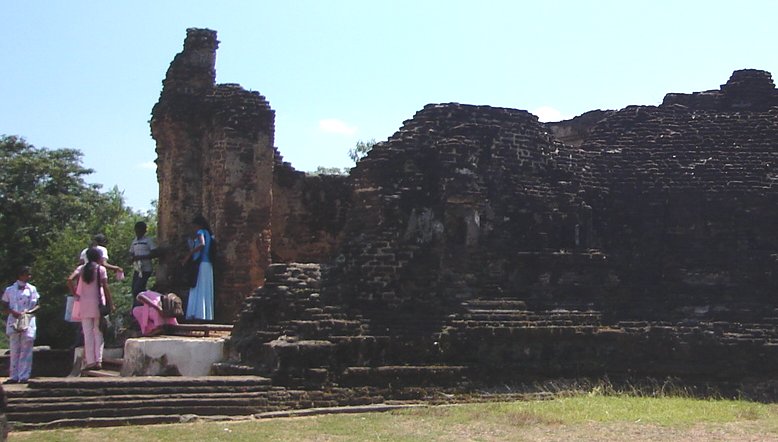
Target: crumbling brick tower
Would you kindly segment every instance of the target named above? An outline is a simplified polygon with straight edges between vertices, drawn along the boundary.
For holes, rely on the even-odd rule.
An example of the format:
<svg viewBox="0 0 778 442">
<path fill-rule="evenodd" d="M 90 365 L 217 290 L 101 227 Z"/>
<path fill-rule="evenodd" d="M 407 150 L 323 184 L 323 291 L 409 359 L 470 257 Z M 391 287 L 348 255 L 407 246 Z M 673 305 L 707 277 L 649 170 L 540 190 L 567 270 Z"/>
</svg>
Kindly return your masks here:
<svg viewBox="0 0 778 442">
<path fill-rule="evenodd" d="M 274 156 L 274 113 L 264 96 L 232 84 L 215 85 L 216 32 L 208 29 L 188 29 L 183 51 L 176 55 L 167 72 L 160 98 L 152 110 L 151 131 L 156 143 L 159 190 L 158 213 L 158 241 L 165 252 L 158 269 L 157 280 L 169 288 L 188 293 L 179 276 L 180 262 L 187 251 L 186 238 L 193 234 L 192 218 L 198 214 L 205 216 L 219 242 L 221 256 L 241 257 L 230 261 L 228 266 L 216 262 L 215 316 L 217 320 L 230 321 L 241 306 L 244 294 L 248 294 L 264 280 L 264 271 L 270 259 L 270 226 Z"/>
</svg>

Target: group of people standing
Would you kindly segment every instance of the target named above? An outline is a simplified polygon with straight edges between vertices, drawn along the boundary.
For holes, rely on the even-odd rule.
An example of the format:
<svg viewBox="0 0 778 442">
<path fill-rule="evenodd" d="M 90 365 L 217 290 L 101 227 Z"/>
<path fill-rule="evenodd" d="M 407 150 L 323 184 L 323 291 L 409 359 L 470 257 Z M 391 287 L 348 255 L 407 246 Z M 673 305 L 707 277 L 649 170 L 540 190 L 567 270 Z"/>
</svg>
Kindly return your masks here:
<svg viewBox="0 0 778 442">
<path fill-rule="evenodd" d="M 108 270 L 113 271 L 119 281 L 124 277 L 123 269 L 109 263 L 106 236 L 100 234 L 94 236 L 92 245 L 82 251 L 79 264 L 66 280 L 68 288 L 74 299 L 70 321 L 80 322 L 84 349 L 85 369 L 101 369 L 104 343 L 101 321 L 116 309 L 108 281 Z M 33 272 L 28 265 L 18 269 L 15 282 L 6 288 L 2 297 L 2 305 L 7 313 L 6 332 L 9 337 L 10 355 L 9 379 L 5 383 L 26 383 L 30 376 L 32 367 L 32 353 L 36 332 L 35 312 L 40 308 L 40 296 L 35 286 L 29 283 Z M 146 236 L 147 225 L 141 221 L 135 224 L 135 237 L 130 246 L 129 251 L 133 265 L 131 289 L 134 300 L 133 315 L 142 333 L 146 334 L 171 321 L 161 316 L 160 293 L 145 289 L 153 272 L 152 259 L 158 257 L 158 250 L 153 238 Z M 197 267 L 196 283 L 190 288 L 186 306 L 185 319 L 196 321 L 213 321 L 214 282 L 211 250 L 213 243 L 213 233 L 204 217 L 198 216 L 193 219 L 194 235 L 189 241 L 189 250 L 183 261 L 192 261 Z"/>
</svg>

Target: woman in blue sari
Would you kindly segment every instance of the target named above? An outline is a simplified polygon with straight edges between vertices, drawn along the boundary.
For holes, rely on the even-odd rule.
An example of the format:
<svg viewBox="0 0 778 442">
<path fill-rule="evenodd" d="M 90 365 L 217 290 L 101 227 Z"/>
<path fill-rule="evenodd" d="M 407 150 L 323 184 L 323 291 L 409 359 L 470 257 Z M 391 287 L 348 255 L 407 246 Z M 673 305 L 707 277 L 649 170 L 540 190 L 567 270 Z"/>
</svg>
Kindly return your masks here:
<svg viewBox="0 0 778 442">
<path fill-rule="evenodd" d="M 212 240 L 212 232 L 207 222 L 203 216 L 196 216 L 192 222 L 196 231 L 194 238 L 190 242 L 190 250 L 185 261 L 190 259 L 199 263 L 196 285 L 190 289 L 186 307 L 185 318 L 189 320 L 212 321 L 214 317 L 214 283 L 213 266 L 211 261 L 210 252 Z"/>
</svg>

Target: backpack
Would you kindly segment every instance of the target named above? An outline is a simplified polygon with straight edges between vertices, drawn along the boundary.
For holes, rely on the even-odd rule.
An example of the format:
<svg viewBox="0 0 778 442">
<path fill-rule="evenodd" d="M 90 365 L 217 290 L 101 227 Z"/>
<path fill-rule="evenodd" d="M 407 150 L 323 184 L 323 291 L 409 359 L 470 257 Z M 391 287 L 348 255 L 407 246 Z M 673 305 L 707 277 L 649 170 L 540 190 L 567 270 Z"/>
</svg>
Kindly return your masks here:
<svg viewBox="0 0 778 442">
<path fill-rule="evenodd" d="M 161 301 L 163 315 L 166 317 L 179 317 L 184 315 L 183 304 L 181 298 L 174 293 L 169 293 L 162 296 Z"/>
</svg>

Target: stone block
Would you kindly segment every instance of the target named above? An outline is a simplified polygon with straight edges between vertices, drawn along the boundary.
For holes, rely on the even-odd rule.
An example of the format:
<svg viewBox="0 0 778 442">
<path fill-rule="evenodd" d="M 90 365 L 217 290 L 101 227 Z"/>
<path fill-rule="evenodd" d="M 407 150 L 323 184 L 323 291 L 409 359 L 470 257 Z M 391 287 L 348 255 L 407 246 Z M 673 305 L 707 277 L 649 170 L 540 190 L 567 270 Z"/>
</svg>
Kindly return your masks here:
<svg viewBox="0 0 778 442">
<path fill-rule="evenodd" d="M 125 342 L 124 353 L 124 361 L 121 376 L 206 376 L 212 374 L 212 364 L 225 360 L 225 338 L 204 338 L 170 337 L 161 337 L 135 338 L 129 339 Z"/>
</svg>

